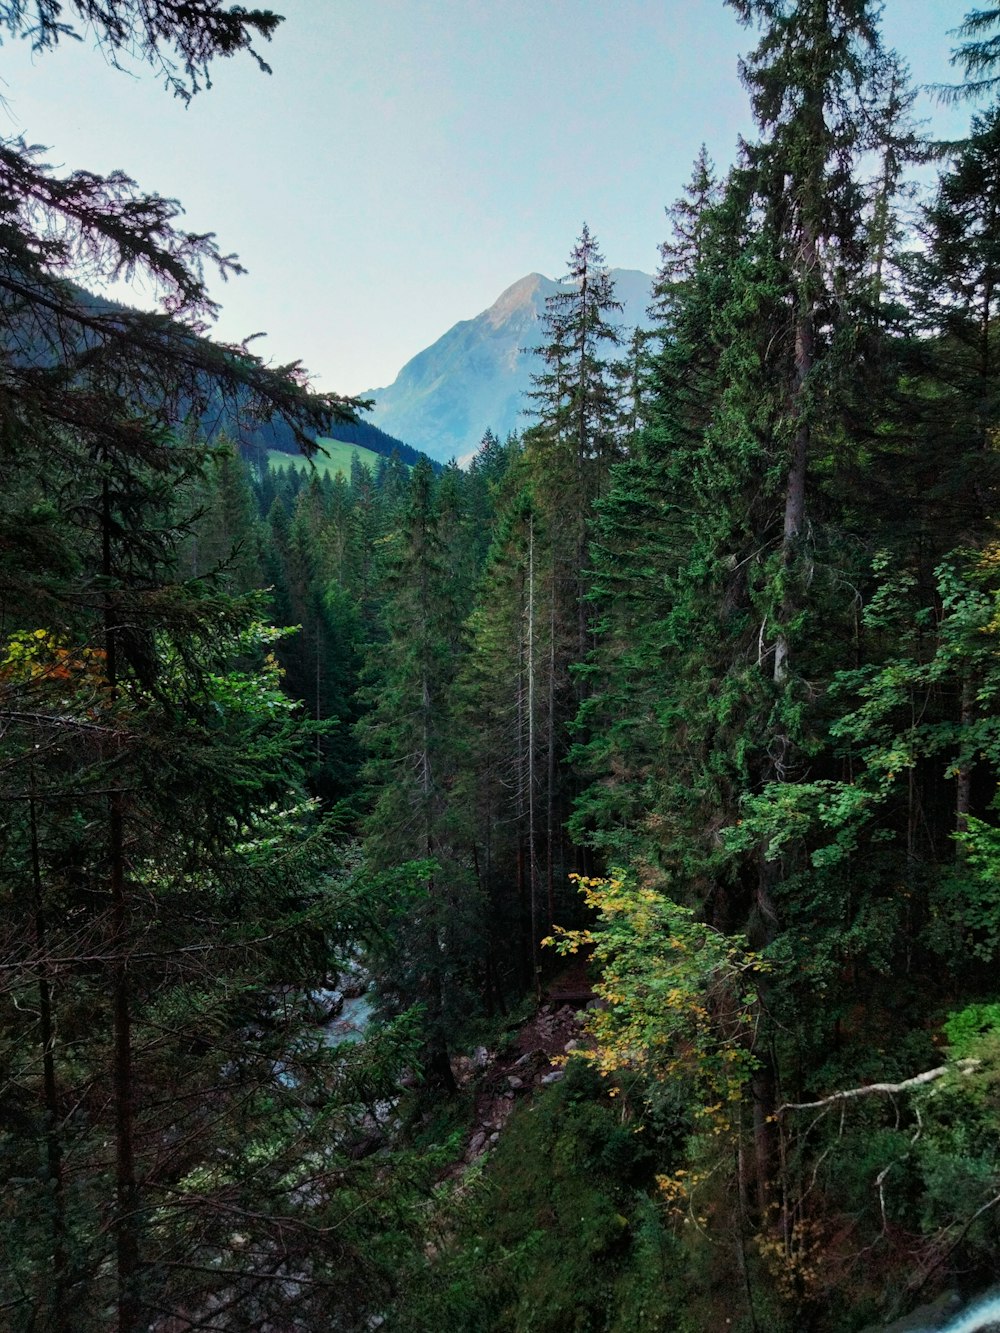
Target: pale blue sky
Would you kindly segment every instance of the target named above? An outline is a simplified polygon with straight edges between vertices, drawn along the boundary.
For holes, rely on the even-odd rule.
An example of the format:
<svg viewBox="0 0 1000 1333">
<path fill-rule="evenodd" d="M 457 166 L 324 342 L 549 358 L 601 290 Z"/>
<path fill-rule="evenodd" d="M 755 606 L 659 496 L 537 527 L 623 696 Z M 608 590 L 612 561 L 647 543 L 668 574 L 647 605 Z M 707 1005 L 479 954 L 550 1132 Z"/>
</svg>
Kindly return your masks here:
<svg viewBox="0 0 1000 1333">
<path fill-rule="evenodd" d="M 653 270 L 665 228 L 662 209 L 679 194 L 702 140 L 721 169 L 733 159 L 737 134 L 753 132 L 735 62 L 754 42 L 720 0 L 490 0 L 273 0 L 287 18 L 265 53 L 275 72 L 265 78 L 246 60 L 219 63 L 212 88 L 186 108 L 159 88 L 151 71 L 118 75 L 88 42 L 33 59 L 24 42 L 4 47 L 0 132 L 50 146 L 49 161 L 69 168 L 124 169 L 143 185 L 183 201 L 191 228 L 215 231 L 224 250 L 238 252 L 250 274 L 219 290 L 225 311 L 216 332 L 232 341 L 261 329 L 270 335 L 258 348 L 278 363 L 300 358 L 322 386 L 348 393 L 388 384 L 404 361 L 458 321 L 484 310 L 505 287 L 533 269 L 558 278 L 584 219 L 599 239 L 610 265 Z M 915 82 L 950 80 L 948 30 L 959 23 L 971 0 L 886 0 L 885 37 L 910 63 Z M 925 96 L 917 106 L 942 135 L 959 135 L 968 121 L 968 111 L 944 112 Z"/>
</svg>

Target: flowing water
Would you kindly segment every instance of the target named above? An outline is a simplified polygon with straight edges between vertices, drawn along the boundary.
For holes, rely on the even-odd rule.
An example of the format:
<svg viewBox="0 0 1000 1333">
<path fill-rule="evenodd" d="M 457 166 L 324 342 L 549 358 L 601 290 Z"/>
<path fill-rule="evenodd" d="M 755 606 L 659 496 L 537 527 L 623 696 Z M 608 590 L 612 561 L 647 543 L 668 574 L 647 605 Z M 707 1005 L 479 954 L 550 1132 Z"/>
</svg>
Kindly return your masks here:
<svg viewBox="0 0 1000 1333">
<path fill-rule="evenodd" d="M 1000 1329 L 1000 1293 L 995 1296 L 991 1296 L 961 1313 L 952 1324 L 946 1324 L 940 1333 L 987 1333 L 987 1329 Z"/>
<path fill-rule="evenodd" d="M 367 992 L 359 996 L 345 999 L 336 1017 L 323 1024 L 323 1041 L 329 1045 L 335 1045 L 344 1042 L 361 1042 L 372 1013 L 371 997 Z"/>
<path fill-rule="evenodd" d="M 964 1310 L 951 1322 L 940 1328 L 936 1333 L 987 1333 L 987 1331 L 1000 1330 L 1000 1293 L 995 1293 Z"/>
</svg>

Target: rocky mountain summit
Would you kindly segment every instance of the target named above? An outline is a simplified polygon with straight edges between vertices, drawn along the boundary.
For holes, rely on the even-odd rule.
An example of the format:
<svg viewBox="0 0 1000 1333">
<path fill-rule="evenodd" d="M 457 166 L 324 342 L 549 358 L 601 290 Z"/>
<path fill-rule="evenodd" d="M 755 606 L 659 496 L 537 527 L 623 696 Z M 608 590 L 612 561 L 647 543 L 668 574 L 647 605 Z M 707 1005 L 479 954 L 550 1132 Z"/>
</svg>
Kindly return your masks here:
<svg viewBox="0 0 1000 1333">
<path fill-rule="evenodd" d="M 475 450 L 488 427 L 502 440 L 510 431 L 523 429 L 530 421 L 525 411 L 532 373 L 538 370 L 538 359 L 529 353 L 543 342 L 543 319 L 546 298 L 564 289 L 562 285 L 538 273 L 530 273 L 506 289 L 489 308 L 472 319 L 461 321 L 405 364 L 392 385 L 367 391 L 361 396 L 375 398 L 371 422 L 382 430 L 404 440 L 439 461 L 467 457 Z M 637 270 L 617 269 L 612 271 L 617 297 L 624 304 L 619 323 L 627 329 L 650 323 L 646 314 L 652 277 Z"/>
</svg>

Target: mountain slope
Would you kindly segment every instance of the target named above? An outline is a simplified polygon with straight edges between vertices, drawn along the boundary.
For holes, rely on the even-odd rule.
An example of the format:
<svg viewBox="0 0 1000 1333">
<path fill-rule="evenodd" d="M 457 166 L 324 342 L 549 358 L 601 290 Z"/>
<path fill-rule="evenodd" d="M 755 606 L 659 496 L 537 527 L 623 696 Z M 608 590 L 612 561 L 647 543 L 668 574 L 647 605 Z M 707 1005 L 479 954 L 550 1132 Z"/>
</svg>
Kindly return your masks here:
<svg viewBox="0 0 1000 1333">
<path fill-rule="evenodd" d="M 521 430 L 531 420 L 525 413 L 531 376 L 538 368 L 538 359 L 525 350 L 536 348 L 542 341 L 545 298 L 565 288 L 542 274 L 531 273 L 505 290 L 494 304 L 473 319 L 461 321 L 407 363 L 391 386 L 367 391 L 363 396 L 376 399 L 370 421 L 382 430 L 399 437 L 438 460 L 465 456 L 474 451 L 488 427 L 502 439 L 511 430 Z M 619 322 L 625 327 L 646 326 L 651 277 L 636 270 L 612 270 L 617 296 L 624 306 Z"/>
</svg>

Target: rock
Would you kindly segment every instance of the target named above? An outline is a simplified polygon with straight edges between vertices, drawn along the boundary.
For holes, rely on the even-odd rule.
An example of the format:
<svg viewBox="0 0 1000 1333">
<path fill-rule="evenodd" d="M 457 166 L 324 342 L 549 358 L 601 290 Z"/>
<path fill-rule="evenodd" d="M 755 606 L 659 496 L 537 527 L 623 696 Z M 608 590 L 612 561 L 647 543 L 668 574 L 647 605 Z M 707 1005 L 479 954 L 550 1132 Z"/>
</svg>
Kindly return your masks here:
<svg viewBox="0 0 1000 1333">
<path fill-rule="evenodd" d="M 587 1010 L 607 1010 L 609 1006 L 608 1001 L 602 998 L 598 998 L 588 1001 L 587 1006 L 586 1005 Z"/>
<path fill-rule="evenodd" d="M 346 1145 L 346 1152 L 348 1157 L 354 1160 L 361 1160 L 373 1154 L 382 1148 L 386 1142 L 385 1137 L 378 1133 L 369 1133 Z"/>
<path fill-rule="evenodd" d="M 540 1077 L 540 1085 L 552 1085 L 562 1080 L 565 1076 L 565 1071 L 561 1069 L 556 1069 Z"/>
<path fill-rule="evenodd" d="M 311 1011 L 317 1015 L 315 1021 L 325 1023 L 338 1016 L 344 1004 L 344 994 L 338 989 L 319 988 L 308 993 L 308 999 Z"/>
<path fill-rule="evenodd" d="M 486 1048 L 482 1046 L 475 1047 L 472 1057 L 472 1064 L 477 1069 L 485 1069 L 489 1062 L 489 1054 Z"/>
<path fill-rule="evenodd" d="M 369 986 L 370 977 L 363 967 L 356 960 L 349 960 L 339 974 L 337 980 L 337 985 L 345 999 L 356 999 L 365 994 Z"/>
<path fill-rule="evenodd" d="M 564 1052 L 568 1054 L 579 1049 L 581 1044 L 577 1039 L 571 1039 L 564 1044 Z"/>
<path fill-rule="evenodd" d="M 524 1069 L 535 1063 L 547 1062 L 547 1057 L 544 1051 L 536 1048 L 523 1055 L 511 1066 L 515 1069 Z"/>
<path fill-rule="evenodd" d="M 499 1141 L 500 1135 L 499 1131 L 496 1131 L 489 1135 L 489 1144 L 494 1145 Z"/>
<path fill-rule="evenodd" d="M 392 1122 L 398 1101 L 396 1098 L 389 1100 L 380 1100 L 375 1102 L 371 1115 L 366 1115 L 362 1122 L 365 1128 L 371 1127 L 375 1129 L 380 1129 L 386 1127 Z"/>
<path fill-rule="evenodd" d="M 481 1153 L 485 1146 L 487 1139 L 486 1133 L 482 1130 L 478 1130 L 473 1136 L 470 1142 L 468 1152 L 468 1156 L 475 1156 Z"/>
<path fill-rule="evenodd" d="M 521 1089 L 524 1085 L 523 1080 L 519 1077 L 515 1076 L 509 1076 L 507 1082 L 509 1087 L 515 1089 Z"/>
</svg>

